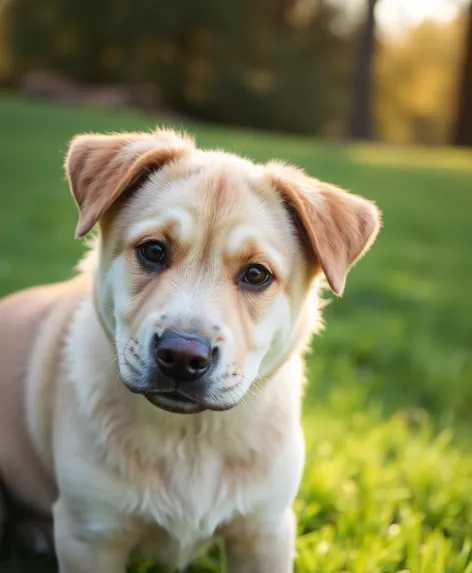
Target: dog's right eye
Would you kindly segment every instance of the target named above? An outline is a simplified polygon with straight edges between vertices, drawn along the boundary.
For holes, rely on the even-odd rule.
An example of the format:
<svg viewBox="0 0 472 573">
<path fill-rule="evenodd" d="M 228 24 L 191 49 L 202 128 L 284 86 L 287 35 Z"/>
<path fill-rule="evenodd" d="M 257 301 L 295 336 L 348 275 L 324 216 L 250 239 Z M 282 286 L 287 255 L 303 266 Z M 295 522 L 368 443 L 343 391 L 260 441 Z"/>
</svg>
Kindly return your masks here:
<svg viewBox="0 0 472 573">
<path fill-rule="evenodd" d="M 136 250 L 138 259 L 146 265 L 155 268 L 162 268 L 166 264 L 167 260 L 166 246 L 161 242 L 153 240 L 149 240 L 138 246 Z"/>
</svg>

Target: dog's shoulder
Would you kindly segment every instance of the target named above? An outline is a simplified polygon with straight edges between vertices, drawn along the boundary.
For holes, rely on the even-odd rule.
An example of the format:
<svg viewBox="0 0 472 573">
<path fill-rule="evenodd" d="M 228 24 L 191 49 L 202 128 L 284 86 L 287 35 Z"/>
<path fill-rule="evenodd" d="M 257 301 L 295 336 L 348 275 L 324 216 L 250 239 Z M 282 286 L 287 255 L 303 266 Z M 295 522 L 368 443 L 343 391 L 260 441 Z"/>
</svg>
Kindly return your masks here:
<svg viewBox="0 0 472 573">
<path fill-rule="evenodd" d="M 60 283 L 34 287 L 19 291 L 7 296 L 0 300 L 0 356 L 4 374 L 3 379 L 8 378 L 5 372 L 10 364 L 13 368 L 16 356 L 23 365 L 28 362 L 27 358 L 33 350 L 37 338 L 50 317 L 68 305 L 68 301 L 73 303 L 84 289 L 84 278 L 79 275 L 68 281 Z"/>
</svg>

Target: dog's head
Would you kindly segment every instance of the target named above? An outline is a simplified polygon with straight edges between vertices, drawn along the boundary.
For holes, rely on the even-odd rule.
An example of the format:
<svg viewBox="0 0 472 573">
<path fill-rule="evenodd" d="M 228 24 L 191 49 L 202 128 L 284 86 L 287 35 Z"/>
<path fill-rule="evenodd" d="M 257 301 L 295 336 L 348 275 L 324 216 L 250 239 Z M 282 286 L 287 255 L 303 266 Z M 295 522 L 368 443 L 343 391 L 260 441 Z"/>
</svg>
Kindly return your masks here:
<svg viewBox="0 0 472 573">
<path fill-rule="evenodd" d="M 158 131 L 149 134 L 81 135 L 72 140 L 66 163 L 71 188 L 80 212 L 76 235 L 85 236 L 98 221 L 100 225 L 100 258 L 95 294 L 96 308 L 103 326 L 115 345 L 123 381 L 132 391 L 144 394 L 155 405 L 174 412 L 192 413 L 206 409 L 223 410 L 233 407 L 244 397 L 253 382 L 277 368 L 293 348 L 304 313 L 306 301 L 316 277 L 324 274 L 333 292 L 341 295 L 348 270 L 372 243 L 379 229 L 379 212 L 371 202 L 309 177 L 300 170 L 275 163 L 260 166 L 228 153 L 196 150 L 192 141 L 171 131 Z"/>
</svg>

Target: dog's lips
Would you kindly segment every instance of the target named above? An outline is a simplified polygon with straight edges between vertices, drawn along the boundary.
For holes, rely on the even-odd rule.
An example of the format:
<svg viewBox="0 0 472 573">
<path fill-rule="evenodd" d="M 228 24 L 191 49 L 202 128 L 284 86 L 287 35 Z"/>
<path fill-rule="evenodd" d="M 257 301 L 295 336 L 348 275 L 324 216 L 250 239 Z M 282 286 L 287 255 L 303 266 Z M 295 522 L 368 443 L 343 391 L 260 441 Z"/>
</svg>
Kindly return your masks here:
<svg viewBox="0 0 472 573">
<path fill-rule="evenodd" d="M 216 412 L 223 412 L 231 409 L 237 405 L 237 403 L 225 404 L 207 403 L 203 400 L 194 399 L 177 391 L 169 391 L 165 392 L 156 392 L 143 394 L 147 400 L 155 406 L 166 411 L 174 413 L 189 414 L 199 413 L 208 410 Z"/>
<path fill-rule="evenodd" d="M 193 399 L 188 396 L 183 394 L 178 391 L 161 392 L 146 393 L 145 395 L 146 399 L 154 405 L 164 410 L 174 413 L 190 414 L 204 411 L 207 408 L 202 404 Z"/>
<path fill-rule="evenodd" d="M 173 400 L 180 402 L 195 404 L 198 403 L 196 400 L 176 390 L 176 391 L 167 392 L 163 394 L 162 395 L 167 398 Z"/>
<path fill-rule="evenodd" d="M 172 383 L 162 389 L 157 390 L 149 388 L 150 384 L 138 384 L 123 378 L 124 384 L 132 393 L 141 395 L 149 401 L 153 405 L 163 410 L 174 413 L 190 414 L 202 412 L 206 410 L 217 412 L 221 412 L 229 410 L 236 406 L 239 402 L 233 402 L 229 403 L 224 401 L 220 402 L 213 399 L 207 399 L 204 393 L 199 396 L 194 397 L 190 395 L 172 387 Z"/>
</svg>

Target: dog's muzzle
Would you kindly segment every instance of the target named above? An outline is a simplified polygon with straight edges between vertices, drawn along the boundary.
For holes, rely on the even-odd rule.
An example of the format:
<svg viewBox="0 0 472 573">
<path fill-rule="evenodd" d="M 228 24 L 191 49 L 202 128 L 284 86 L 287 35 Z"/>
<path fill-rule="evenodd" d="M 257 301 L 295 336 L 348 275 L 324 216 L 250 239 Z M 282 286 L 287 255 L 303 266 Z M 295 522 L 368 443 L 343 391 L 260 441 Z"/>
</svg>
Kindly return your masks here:
<svg viewBox="0 0 472 573">
<path fill-rule="evenodd" d="M 151 358 L 146 382 L 138 391 L 144 395 L 152 404 L 170 412 L 179 413 L 198 413 L 208 408 L 208 395 L 211 384 L 208 376 L 217 360 L 218 348 L 213 346 L 210 340 L 196 333 L 169 330 L 160 335 L 155 334 L 151 342 L 150 352 Z"/>
</svg>

